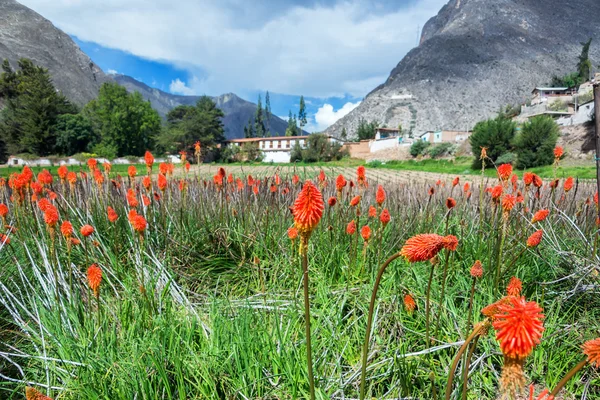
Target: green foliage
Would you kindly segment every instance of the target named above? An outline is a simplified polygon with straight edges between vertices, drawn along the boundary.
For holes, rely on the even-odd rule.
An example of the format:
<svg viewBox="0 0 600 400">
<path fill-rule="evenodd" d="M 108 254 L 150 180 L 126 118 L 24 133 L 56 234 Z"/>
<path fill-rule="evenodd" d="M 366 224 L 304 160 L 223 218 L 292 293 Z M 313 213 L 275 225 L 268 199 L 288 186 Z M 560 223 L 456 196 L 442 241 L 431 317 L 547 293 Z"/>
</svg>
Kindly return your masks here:
<svg viewBox="0 0 600 400">
<path fill-rule="evenodd" d="M 376 134 L 376 130 L 379 124 L 375 121 L 368 122 L 362 118 L 359 122 L 357 131 L 357 135 L 359 140 L 365 140 L 374 139 Z"/>
<path fill-rule="evenodd" d="M 340 138 L 343 141 L 347 141 L 348 137 L 347 135 L 347 131 L 345 127 L 343 127 Z"/>
<path fill-rule="evenodd" d="M 224 114 L 208 96 L 203 96 L 198 101 L 195 106 L 179 106 L 170 111 L 167 115 L 167 126 L 159 138 L 159 145 L 166 152 L 174 153 L 183 150 L 191 149 L 196 141 L 200 142 L 204 150 L 224 141 L 224 129 L 222 119 Z"/>
<path fill-rule="evenodd" d="M 302 149 L 297 142 L 292 148 L 290 157 L 292 162 L 301 161 L 311 163 L 316 162 L 340 160 L 347 155 L 346 151 L 342 149 L 342 145 L 339 143 L 331 143 L 326 135 L 320 134 L 310 134 L 307 139 L 306 148 Z"/>
<path fill-rule="evenodd" d="M 521 112 L 521 105 L 519 104 L 513 105 L 509 104 L 502 108 L 501 109 L 498 115 L 503 118 L 511 119 L 512 118 L 519 115 Z"/>
<path fill-rule="evenodd" d="M 456 145 L 452 143 L 439 143 L 427 149 L 427 154 L 432 158 L 436 158 L 448 155 L 452 155 L 456 149 Z"/>
<path fill-rule="evenodd" d="M 298 116 L 298 120 L 300 128 L 301 131 L 303 128 L 307 123 L 307 118 L 305 102 L 303 95 L 301 95 L 300 100 Z"/>
<path fill-rule="evenodd" d="M 56 91 L 47 69 L 35 65 L 31 60 L 23 59 L 18 61 L 19 71 L 13 71 L 5 60 L 2 64 L 3 72 L 0 76 L 0 100 L 6 105 L 0 114 L 0 138 L 5 143 L 7 151 L 11 153 L 28 152 L 43 156 L 51 154 L 55 151 L 55 146 L 57 138 L 56 126 L 59 115 L 77 113 L 77 109 L 61 93 Z"/>
<path fill-rule="evenodd" d="M 241 161 L 255 162 L 259 162 L 263 160 L 264 154 L 259 148 L 258 143 L 244 143 L 241 147 L 240 155 L 241 157 Z"/>
<path fill-rule="evenodd" d="M 430 145 L 429 141 L 417 140 L 411 145 L 410 150 L 410 154 L 414 157 L 416 157 L 421 156 L 425 154 L 427 149 Z"/>
<path fill-rule="evenodd" d="M 288 123 L 288 125 L 285 132 L 285 136 L 299 136 L 301 131 L 298 127 L 297 122 L 296 115 L 292 115 L 291 109 L 289 112 Z"/>
<path fill-rule="evenodd" d="M 568 110 L 568 106 L 566 102 L 560 100 L 556 100 L 548 104 L 548 108 L 549 110 L 558 112 L 561 111 L 565 112 Z"/>
<path fill-rule="evenodd" d="M 515 151 L 518 156 L 516 166 L 520 169 L 542 166 L 552 164 L 554 157 L 553 151 L 556 145 L 559 134 L 559 129 L 557 125 L 551 117 L 543 116 L 538 116 L 523 125 L 521 130 L 514 140 Z"/>
<path fill-rule="evenodd" d="M 88 118 L 81 114 L 64 114 L 58 116 L 55 128 L 57 137 L 55 151 L 59 154 L 70 155 L 82 152 L 88 152 L 98 143 L 98 137 L 95 133 L 92 125 Z"/>
<path fill-rule="evenodd" d="M 502 117 L 496 117 L 498 118 L 482 121 L 476 124 L 470 137 L 471 148 L 475 158 L 472 165 L 473 169 L 480 169 L 482 165 L 480 158 L 481 148 L 487 148 L 487 154 L 488 158 L 495 162 L 497 158 L 504 154 L 510 150 L 512 141 L 515 135 L 516 125 L 513 121 Z M 486 166 L 490 166 L 489 160 L 486 160 Z"/>
<path fill-rule="evenodd" d="M 580 77 L 579 72 L 574 72 L 563 76 L 564 77 L 553 76 L 549 86 L 554 87 L 560 87 L 575 88 L 585 81 Z"/>
<path fill-rule="evenodd" d="M 97 156 L 109 159 L 113 159 L 118 157 L 118 150 L 115 145 L 103 142 L 97 144 L 92 147 L 92 153 L 96 154 Z"/>
<path fill-rule="evenodd" d="M 509 152 L 502 155 L 496 160 L 496 164 L 498 165 L 505 164 L 512 164 L 516 162 L 518 157 L 517 153 Z"/>
<path fill-rule="evenodd" d="M 85 106 L 83 113 L 92 123 L 93 128 L 100 136 L 100 140 L 104 148 L 115 148 L 118 156 L 132 155 L 139 156 L 143 155 L 146 150 L 153 149 L 156 138 L 161 130 L 161 120 L 159 115 L 151 106 L 149 101 L 144 101 L 142 97 L 138 92 L 131 94 L 123 87 L 115 83 L 105 83 L 101 86 L 98 98 L 91 101 Z"/>
<path fill-rule="evenodd" d="M 271 106 L 270 101 L 270 96 L 269 91 L 267 91 L 265 97 L 265 120 L 266 136 L 272 136 L 270 129 L 270 124 L 272 116 Z"/>
<path fill-rule="evenodd" d="M 591 60 L 589 58 L 589 51 L 592 40 L 592 37 L 586 42 L 581 42 L 582 50 L 578 60 L 577 69 L 579 76 L 583 82 L 587 81 L 590 77 L 590 73 L 592 66 Z"/>
<path fill-rule="evenodd" d="M 254 124 L 254 132 L 256 137 L 265 137 L 267 131 L 266 130 L 264 114 L 262 105 L 261 97 L 259 93 L 257 104 L 257 108 L 255 113 Z"/>
</svg>

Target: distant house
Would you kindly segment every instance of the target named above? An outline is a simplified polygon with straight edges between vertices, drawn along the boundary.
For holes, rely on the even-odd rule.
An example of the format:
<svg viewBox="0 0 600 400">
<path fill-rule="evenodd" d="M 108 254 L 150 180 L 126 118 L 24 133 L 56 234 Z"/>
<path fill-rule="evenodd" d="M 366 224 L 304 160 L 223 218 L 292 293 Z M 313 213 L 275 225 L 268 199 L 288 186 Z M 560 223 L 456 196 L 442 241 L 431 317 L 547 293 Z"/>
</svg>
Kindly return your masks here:
<svg viewBox="0 0 600 400">
<path fill-rule="evenodd" d="M 401 131 L 399 129 L 391 128 L 377 128 L 375 132 L 376 133 L 375 138 L 375 140 L 379 140 L 388 138 L 393 137 L 397 137 L 401 135 Z"/>
<path fill-rule="evenodd" d="M 288 163 L 291 159 L 291 150 L 297 143 L 301 148 L 305 148 L 308 137 L 307 135 L 303 136 L 285 136 L 256 138 L 250 138 L 234 139 L 227 141 L 227 145 L 240 147 L 244 144 L 249 143 L 256 143 L 265 156 L 263 161 L 268 162 L 275 162 Z M 331 142 L 340 142 L 338 139 L 328 135 L 328 140 Z"/>
<path fill-rule="evenodd" d="M 425 132 L 419 136 L 419 139 L 423 141 L 427 141 L 431 143 L 460 143 L 468 139 L 473 132 L 467 131 L 438 130 L 440 131 L 429 131 Z"/>
<path fill-rule="evenodd" d="M 534 105 L 543 103 L 548 102 L 552 102 L 558 100 L 570 101 L 575 93 L 575 90 L 570 88 L 564 87 L 535 87 L 532 92 L 532 99 L 531 104 Z"/>
</svg>

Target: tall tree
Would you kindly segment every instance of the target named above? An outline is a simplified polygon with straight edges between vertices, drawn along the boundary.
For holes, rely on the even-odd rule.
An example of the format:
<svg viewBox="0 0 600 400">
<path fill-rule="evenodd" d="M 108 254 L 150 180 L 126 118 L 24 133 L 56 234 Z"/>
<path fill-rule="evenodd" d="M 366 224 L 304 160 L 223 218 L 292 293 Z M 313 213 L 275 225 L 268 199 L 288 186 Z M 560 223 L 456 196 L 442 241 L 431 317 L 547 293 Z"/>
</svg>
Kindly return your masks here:
<svg viewBox="0 0 600 400">
<path fill-rule="evenodd" d="M 523 125 L 521 130 L 514 140 L 515 151 L 517 154 L 517 168 L 521 169 L 553 164 L 554 156 L 553 151 L 560 133 L 559 127 L 551 117 L 545 116 L 538 116 L 533 118 L 528 122 Z"/>
<path fill-rule="evenodd" d="M 15 72 L 5 60 L 2 66 L 3 72 L 0 78 L 0 98 L 5 105 L 0 120 L 0 135 L 6 144 L 8 151 L 12 153 L 26 152 L 43 156 L 51 154 L 54 150 L 56 139 L 55 125 L 60 115 L 77 113 L 76 107 L 70 103 L 62 93 L 58 92 L 54 86 L 47 69 L 37 66 L 29 59 L 22 59 L 18 61 L 19 70 Z"/>
<path fill-rule="evenodd" d="M 255 137 L 254 134 L 254 123 L 252 119 L 253 118 L 249 118 L 247 125 L 244 128 L 244 134 L 246 138 L 251 138 Z"/>
<path fill-rule="evenodd" d="M 588 81 L 590 77 L 590 73 L 592 65 L 589 56 L 589 51 L 592 40 L 592 37 L 586 42 L 581 42 L 582 49 L 577 66 L 577 70 L 581 79 L 583 83 L 584 82 Z"/>
<path fill-rule="evenodd" d="M 347 131 L 345 127 L 343 127 L 340 138 L 342 139 L 340 140 L 347 141 L 348 137 L 347 139 Z"/>
<path fill-rule="evenodd" d="M 305 101 L 303 95 L 301 95 L 300 100 L 298 117 L 298 121 L 300 126 L 300 132 L 302 132 L 303 128 L 307 123 L 307 118 Z"/>
<path fill-rule="evenodd" d="M 473 166 L 474 169 L 480 169 L 482 165 L 480 157 L 482 147 L 487 149 L 487 157 L 494 162 L 501 156 L 508 152 L 511 148 L 516 129 L 516 123 L 509 119 L 500 117 L 479 122 L 475 126 L 472 134 L 469 139 L 474 157 Z M 489 160 L 486 160 L 486 165 L 491 167 Z"/>
<path fill-rule="evenodd" d="M 271 108 L 269 91 L 267 91 L 265 97 L 265 122 L 266 132 L 267 136 L 272 136 L 270 129 L 270 125 L 272 113 Z"/>
<path fill-rule="evenodd" d="M 191 148 L 196 141 L 200 142 L 203 148 L 209 148 L 214 145 L 220 143 L 225 139 L 224 134 L 224 128 L 222 120 L 224 113 L 216 105 L 212 99 L 206 96 L 202 96 L 198 101 L 195 106 L 179 106 L 170 111 L 167 115 L 167 127 L 160 136 L 159 143 L 162 149 L 169 152 L 173 152 Z"/>
<path fill-rule="evenodd" d="M 259 94 L 257 102 L 257 108 L 255 113 L 254 124 L 254 130 L 256 137 L 265 137 L 266 130 L 265 126 L 264 115 L 262 106 L 261 95 Z"/>
<path fill-rule="evenodd" d="M 161 120 L 159 115 L 151 106 L 149 101 L 145 101 L 139 92 L 129 94 L 125 88 L 115 83 L 104 83 L 101 87 L 98 97 L 87 104 L 82 112 L 90 120 L 95 131 L 100 134 L 101 144 L 104 149 L 111 149 L 106 152 L 120 156 L 142 156 L 145 151 L 154 147 L 155 141 L 161 130 Z"/>
</svg>

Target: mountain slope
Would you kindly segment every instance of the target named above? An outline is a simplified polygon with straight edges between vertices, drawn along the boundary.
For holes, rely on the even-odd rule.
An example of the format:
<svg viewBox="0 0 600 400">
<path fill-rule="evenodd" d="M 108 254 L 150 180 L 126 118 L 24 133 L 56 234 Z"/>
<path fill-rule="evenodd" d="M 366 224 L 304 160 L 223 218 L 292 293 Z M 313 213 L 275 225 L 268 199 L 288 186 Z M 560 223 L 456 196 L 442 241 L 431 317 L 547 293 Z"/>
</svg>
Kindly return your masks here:
<svg viewBox="0 0 600 400">
<path fill-rule="evenodd" d="M 505 105 L 525 102 L 534 87 L 548 83 L 553 75 L 561 75 L 575 70 L 582 42 L 594 37 L 590 54 L 594 67 L 600 60 L 600 25 L 596 22 L 600 16 L 600 2 L 596 0 L 581 0 L 574 2 L 559 0 L 451 0 L 423 28 L 420 45 L 409 52 L 391 72 L 386 82 L 374 89 L 356 109 L 327 129 L 326 133 L 339 135 L 344 127 L 353 136 L 360 120 L 374 120 L 391 127 L 400 126 L 416 134 L 428 130 L 445 129 L 468 130 L 478 121 L 495 115 Z"/>
<path fill-rule="evenodd" d="M 56 87 L 64 93 L 71 100 L 81 106 L 96 97 L 100 86 L 107 78 L 100 68 L 94 64 L 88 56 L 82 52 L 79 48 L 67 34 L 55 27 L 52 23 L 30 9 L 12 0 L 0 0 L 0 60 L 8 59 L 12 67 L 16 69 L 18 58 L 30 58 L 35 64 L 48 68 Z"/>
<path fill-rule="evenodd" d="M 218 107 L 222 110 L 225 115 L 223 121 L 225 128 L 226 139 L 243 138 L 244 134 L 243 130 L 250 118 L 254 117 L 257 105 L 242 99 L 233 93 L 229 93 L 214 97 L 211 97 Z M 194 105 L 201 96 L 190 96 L 174 95 L 149 86 L 128 76 L 122 75 L 112 75 L 113 79 L 121 85 L 125 87 L 129 92 L 139 92 L 146 99 L 150 101 L 152 105 L 159 113 L 163 117 L 172 109 L 180 105 Z M 284 135 L 287 127 L 287 122 L 276 116 L 272 115 L 270 119 L 270 129 L 273 135 Z"/>
</svg>

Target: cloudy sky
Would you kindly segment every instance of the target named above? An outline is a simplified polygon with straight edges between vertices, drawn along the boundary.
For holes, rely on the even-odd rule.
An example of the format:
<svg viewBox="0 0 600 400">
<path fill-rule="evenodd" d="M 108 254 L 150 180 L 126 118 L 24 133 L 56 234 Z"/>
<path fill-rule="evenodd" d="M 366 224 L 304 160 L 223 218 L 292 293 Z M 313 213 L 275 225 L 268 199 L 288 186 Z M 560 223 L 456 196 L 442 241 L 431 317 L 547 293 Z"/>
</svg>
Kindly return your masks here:
<svg viewBox="0 0 600 400">
<path fill-rule="evenodd" d="M 367 93 L 386 79 L 390 71 L 417 42 L 418 29 L 445 4 L 447 0 L 127 0 L 19 0 L 24 4 L 44 16 L 73 37 L 86 53 L 104 70 L 127 74 L 147 84 L 172 93 L 216 95 L 233 92 L 250 101 L 256 101 L 258 94 L 270 90 L 273 113 L 287 117 L 289 109 L 296 113 L 300 94 L 307 98 L 311 130 L 322 130 L 356 106 Z"/>
</svg>

